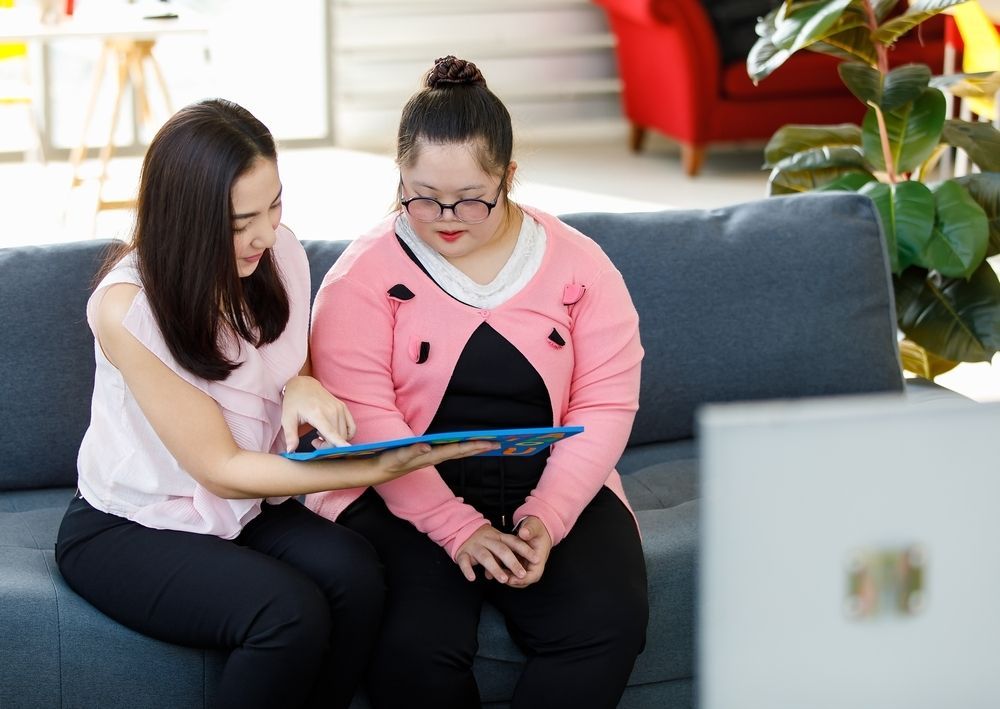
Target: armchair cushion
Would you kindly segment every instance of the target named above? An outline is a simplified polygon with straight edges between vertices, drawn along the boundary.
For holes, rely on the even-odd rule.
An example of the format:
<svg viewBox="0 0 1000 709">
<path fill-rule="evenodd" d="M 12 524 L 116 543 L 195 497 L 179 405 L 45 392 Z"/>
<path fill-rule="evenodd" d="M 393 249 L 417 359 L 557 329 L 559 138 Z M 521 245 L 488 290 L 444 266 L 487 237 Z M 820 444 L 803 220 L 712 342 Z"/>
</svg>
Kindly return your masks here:
<svg viewBox="0 0 1000 709">
<path fill-rule="evenodd" d="M 718 40 L 722 63 L 727 64 L 733 61 L 745 59 L 757 39 L 755 28 L 757 18 L 766 15 L 782 1 L 780 0 L 701 0 L 713 25 Z"/>
</svg>

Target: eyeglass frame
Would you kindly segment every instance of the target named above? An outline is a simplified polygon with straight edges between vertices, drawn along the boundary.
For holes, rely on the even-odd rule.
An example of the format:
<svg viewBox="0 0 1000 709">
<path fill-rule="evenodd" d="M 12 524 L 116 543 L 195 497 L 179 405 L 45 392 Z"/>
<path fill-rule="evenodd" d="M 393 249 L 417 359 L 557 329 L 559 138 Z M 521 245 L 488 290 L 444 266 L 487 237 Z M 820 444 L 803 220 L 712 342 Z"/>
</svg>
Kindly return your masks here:
<svg viewBox="0 0 1000 709">
<path fill-rule="evenodd" d="M 432 223 L 438 221 L 443 215 L 446 209 L 451 210 L 453 215 L 456 220 L 462 223 L 471 225 L 483 223 L 489 218 L 493 210 L 498 204 L 500 195 L 504 187 L 504 183 L 501 179 L 495 198 L 492 202 L 477 198 L 462 199 L 450 204 L 445 204 L 434 198 L 417 196 L 406 199 L 400 199 L 400 204 L 407 213 L 422 223 Z M 487 214 L 482 220 L 474 222 L 469 222 L 462 219 L 457 214 L 456 207 L 463 202 L 479 202 L 487 207 Z M 435 203 L 439 209 L 439 214 L 433 219 L 427 221 L 421 220 L 410 213 L 409 206 L 413 201 L 422 200 Z M 401 190 L 404 186 L 401 179 L 400 184 Z"/>
</svg>

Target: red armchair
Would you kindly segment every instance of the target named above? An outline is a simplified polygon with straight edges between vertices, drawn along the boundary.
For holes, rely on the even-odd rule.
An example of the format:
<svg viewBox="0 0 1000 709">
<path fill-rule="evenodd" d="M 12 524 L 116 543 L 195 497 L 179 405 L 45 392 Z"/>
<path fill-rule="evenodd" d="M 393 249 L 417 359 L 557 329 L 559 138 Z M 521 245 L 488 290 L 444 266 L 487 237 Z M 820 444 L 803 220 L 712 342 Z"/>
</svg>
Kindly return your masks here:
<svg viewBox="0 0 1000 709">
<path fill-rule="evenodd" d="M 744 58 L 722 65 L 719 42 L 701 0 L 594 0 L 595 4 L 605 9 L 617 41 L 616 47 L 624 113 L 631 124 L 631 150 L 640 151 L 647 129 L 653 129 L 681 143 L 683 168 L 690 177 L 698 174 L 708 145 L 715 142 L 768 139 L 780 126 L 790 123 L 827 124 L 861 121 L 866 108 L 844 87 L 837 72 L 837 59 L 805 50 L 797 54 L 756 87 L 747 76 Z M 912 33 L 898 42 L 892 53 L 893 65 L 914 62 L 928 63 L 939 74 L 944 52 L 943 31 L 940 23 L 925 23 L 921 38 Z"/>
</svg>

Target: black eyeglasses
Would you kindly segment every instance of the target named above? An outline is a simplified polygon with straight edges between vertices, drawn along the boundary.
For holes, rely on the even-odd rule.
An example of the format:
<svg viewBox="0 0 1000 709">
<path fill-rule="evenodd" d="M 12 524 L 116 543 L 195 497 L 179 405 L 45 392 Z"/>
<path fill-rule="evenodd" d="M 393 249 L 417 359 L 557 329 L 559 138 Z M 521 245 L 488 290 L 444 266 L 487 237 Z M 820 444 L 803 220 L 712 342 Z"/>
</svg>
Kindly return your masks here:
<svg viewBox="0 0 1000 709">
<path fill-rule="evenodd" d="M 410 216 L 421 222 L 433 222 L 440 219 L 446 209 L 450 209 L 458 221 L 468 224 L 476 224 L 485 221 L 497 204 L 503 187 L 502 181 L 493 201 L 489 202 L 481 199 L 463 199 L 451 204 L 444 204 L 435 199 L 427 197 L 417 197 L 401 200 L 401 204 Z"/>
</svg>

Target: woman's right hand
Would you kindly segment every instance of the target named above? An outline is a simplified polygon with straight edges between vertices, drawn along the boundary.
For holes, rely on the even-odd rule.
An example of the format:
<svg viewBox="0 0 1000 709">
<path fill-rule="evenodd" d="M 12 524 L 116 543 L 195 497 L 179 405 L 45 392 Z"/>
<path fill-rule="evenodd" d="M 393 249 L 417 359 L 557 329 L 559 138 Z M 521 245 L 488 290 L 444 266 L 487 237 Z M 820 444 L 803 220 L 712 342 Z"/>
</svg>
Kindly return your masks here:
<svg viewBox="0 0 1000 709">
<path fill-rule="evenodd" d="M 378 479 L 367 484 L 374 485 L 391 480 L 418 469 L 435 466 L 446 460 L 477 455 L 498 448 L 499 443 L 487 441 L 468 441 L 434 446 L 422 443 L 385 451 L 374 458 Z"/>
</svg>

